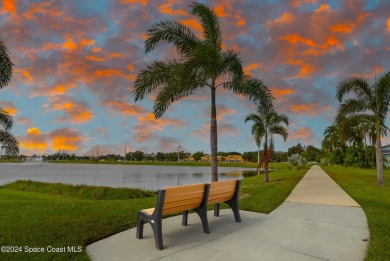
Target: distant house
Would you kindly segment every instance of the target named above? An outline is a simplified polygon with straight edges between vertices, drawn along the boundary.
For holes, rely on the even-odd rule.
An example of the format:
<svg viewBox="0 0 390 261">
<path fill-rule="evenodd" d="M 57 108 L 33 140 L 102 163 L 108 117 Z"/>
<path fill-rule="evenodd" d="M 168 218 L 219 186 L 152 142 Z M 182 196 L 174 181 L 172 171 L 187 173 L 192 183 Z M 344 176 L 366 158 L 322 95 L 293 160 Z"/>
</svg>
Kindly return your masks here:
<svg viewBox="0 0 390 261">
<path fill-rule="evenodd" d="M 233 162 L 242 163 L 244 161 L 242 157 L 242 155 L 228 155 L 226 158 L 226 162 Z"/>
<path fill-rule="evenodd" d="M 202 156 L 200 161 L 203 162 L 211 162 L 211 155 L 205 154 L 206 155 Z M 217 162 L 223 162 L 223 157 L 221 156 L 217 156 Z"/>
<path fill-rule="evenodd" d="M 383 146 L 382 145 L 382 150 L 384 166 L 389 167 L 390 165 L 390 144 L 387 145 Z"/>
<path fill-rule="evenodd" d="M 244 162 L 242 155 L 230 155 L 226 156 L 217 156 L 217 161 L 220 162 L 232 163 L 237 162 L 235 163 L 240 163 Z M 203 155 L 205 156 L 201 157 L 201 162 L 211 162 L 211 155 Z"/>
</svg>

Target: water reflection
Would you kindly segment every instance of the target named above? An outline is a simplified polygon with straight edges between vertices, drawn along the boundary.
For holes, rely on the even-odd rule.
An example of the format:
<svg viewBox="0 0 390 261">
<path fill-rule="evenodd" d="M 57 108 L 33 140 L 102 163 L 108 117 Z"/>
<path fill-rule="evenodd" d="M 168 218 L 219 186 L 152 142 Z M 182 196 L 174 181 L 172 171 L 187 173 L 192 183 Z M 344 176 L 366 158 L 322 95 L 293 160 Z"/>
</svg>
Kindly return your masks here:
<svg viewBox="0 0 390 261">
<path fill-rule="evenodd" d="M 79 164 L 52 164 L 48 163 L 44 164 L 32 164 L 2 163 L 0 166 L 0 185 L 19 180 L 30 180 L 46 182 L 58 182 L 77 185 L 81 184 L 99 186 L 122 187 L 139 188 L 155 190 L 165 187 L 208 182 L 211 180 L 210 167 L 167 166 L 117 165 Z M 256 175 L 255 169 L 219 167 L 219 180 L 237 179 L 241 179 L 248 175 Z"/>
</svg>

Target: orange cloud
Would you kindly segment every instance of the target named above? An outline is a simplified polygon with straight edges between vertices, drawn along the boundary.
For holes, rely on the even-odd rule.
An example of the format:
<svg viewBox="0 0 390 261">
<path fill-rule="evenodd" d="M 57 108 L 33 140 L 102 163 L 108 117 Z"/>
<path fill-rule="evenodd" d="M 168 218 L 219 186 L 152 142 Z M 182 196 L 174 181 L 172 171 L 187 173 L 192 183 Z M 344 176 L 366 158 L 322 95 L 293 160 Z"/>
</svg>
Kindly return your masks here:
<svg viewBox="0 0 390 261">
<path fill-rule="evenodd" d="M 1 108 L 10 115 L 13 116 L 15 116 L 17 112 L 17 110 L 13 104 L 12 102 L 2 101 L 0 103 Z"/>
<path fill-rule="evenodd" d="M 271 88 L 272 95 L 276 98 L 283 96 L 289 95 L 294 93 L 294 90 L 290 89 L 291 88 L 283 89 L 279 89 L 275 87 L 271 87 L 270 90 Z"/>
<path fill-rule="evenodd" d="M 133 72 L 134 70 L 134 66 L 132 64 L 128 64 L 128 67 L 129 71 Z"/>
<path fill-rule="evenodd" d="M 124 5 L 125 4 L 129 4 L 138 3 L 144 6 L 146 6 L 148 1 L 146 0 L 121 0 L 120 3 Z"/>
<path fill-rule="evenodd" d="M 51 96 L 61 95 L 66 94 L 69 89 L 74 88 L 77 86 L 73 84 L 68 84 L 66 85 L 58 85 L 51 89 L 48 89 L 46 93 L 46 95 Z"/>
<path fill-rule="evenodd" d="M 311 103 L 309 104 L 303 104 L 291 105 L 290 108 L 292 112 L 299 113 L 309 113 L 318 109 L 318 103 Z"/>
<path fill-rule="evenodd" d="M 233 109 L 226 107 L 228 106 L 223 105 L 219 105 L 218 107 L 217 105 L 217 120 L 221 120 L 222 118 L 223 117 L 236 114 L 237 112 L 238 111 Z"/>
<path fill-rule="evenodd" d="M 314 12 L 318 13 L 328 11 L 330 10 L 330 6 L 327 4 L 323 4 L 325 5 L 322 5 Z"/>
<path fill-rule="evenodd" d="M 188 19 L 184 20 L 180 20 L 180 21 L 182 24 L 192 28 L 200 32 L 202 32 L 203 29 L 201 24 L 195 19 Z"/>
<path fill-rule="evenodd" d="M 105 70 L 101 69 L 103 70 L 97 70 L 95 74 L 95 76 L 100 77 L 106 77 L 117 76 L 121 76 L 122 74 L 122 72 L 120 70 L 116 69 L 103 69 Z"/>
<path fill-rule="evenodd" d="M 254 63 L 247 65 L 245 68 L 246 71 L 249 71 L 257 68 L 261 65 L 258 63 Z"/>
<path fill-rule="evenodd" d="M 35 150 L 42 152 L 46 150 L 48 148 L 49 144 L 46 137 L 41 132 L 38 128 L 34 127 L 32 127 L 26 131 L 26 136 L 20 137 L 18 137 L 19 142 L 22 149 L 24 149 L 32 151 L 37 151 Z"/>
<path fill-rule="evenodd" d="M 173 3 L 179 2 L 181 1 L 173 0 L 168 0 L 168 2 L 159 6 L 159 11 L 162 13 L 168 14 L 172 16 L 187 15 L 189 14 L 181 9 L 173 10 L 172 7 Z"/>
<path fill-rule="evenodd" d="M 164 118 L 156 119 L 153 113 L 147 113 L 146 116 L 140 116 L 136 125 L 133 129 L 135 135 L 134 139 L 140 142 L 146 141 L 157 137 L 156 132 L 160 131 L 164 129 L 169 126 L 170 127 L 172 126 L 176 128 L 181 128 L 185 126 L 186 122 L 180 119 Z"/>
<path fill-rule="evenodd" d="M 122 56 L 118 53 L 111 53 L 113 54 L 106 55 L 102 57 L 103 56 L 98 57 L 100 56 L 92 55 L 87 55 L 86 59 L 96 61 L 100 62 L 113 59 L 114 58 L 121 58 Z M 98 47 L 99 51 L 97 52 L 101 52 L 101 49 L 99 48 Z M 94 52 L 97 53 L 96 49 Z"/>
<path fill-rule="evenodd" d="M 390 30 L 390 18 L 388 19 L 387 20 L 387 28 L 389 32 Z"/>
<path fill-rule="evenodd" d="M 282 40 L 284 40 L 291 44 L 303 43 L 309 46 L 317 46 L 312 40 L 308 39 L 306 39 L 298 35 L 294 34 L 290 35 L 286 35 L 279 38 Z"/>
<path fill-rule="evenodd" d="M 291 14 L 286 12 L 287 13 L 283 13 L 282 16 L 274 20 L 271 20 L 267 21 L 267 25 L 270 25 L 283 23 L 285 23 L 283 24 L 292 22 L 293 18 L 294 18 Z"/>
<path fill-rule="evenodd" d="M 14 72 L 19 75 L 22 75 L 24 79 L 28 82 L 33 82 L 33 78 L 30 73 L 27 69 L 14 69 Z"/>
<path fill-rule="evenodd" d="M 300 59 L 295 60 L 293 59 L 288 59 L 287 63 L 300 67 L 300 73 L 291 78 L 303 78 L 308 76 L 309 74 L 314 72 L 315 70 L 315 68 L 313 66 L 306 62 Z"/>
<path fill-rule="evenodd" d="M 238 28 L 239 26 L 239 28 L 244 26 L 245 24 L 246 26 L 246 22 L 245 17 L 244 19 L 241 15 L 241 11 L 239 11 L 235 16 L 236 20 L 237 18 L 237 22 L 236 24 Z"/>
<path fill-rule="evenodd" d="M 332 109 L 332 106 L 328 105 L 321 108 L 319 108 L 319 105 L 320 104 L 312 102 L 314 103 L 302 104 L 293 104 L 288 106 L 291 111 L 295 113 L 308 115 L 309 116 L 316 116 L 320 113 L 323 113 Z"/>
<path fill-rule="evenodd" d="M 312 3 L 316 3 L 316 0 L 294 0 L 292 3 L 293 6 L 297 7 L 305 4 Z"/>
<path fill-rule="evenodd" d="M 63 111 L 64 115 L 60 117 L 56 117 L 55 120 L 61 122 L 70 122 L 75 124 L 79 124 L 87 122 L 94 117 L 94 115 L 90 108 L 85 104 L 81 102 L 76 101 L 68 97 L 56 96 L 49 99 L 52 104 L 45 104 L 44 107 L 48 108 L 54 111 Z"/>
<path fill-rule="evenodd" d="M 92 39 L 82 39 L 80 43 L 80 46 L 83 47 L 92 45 L 96 42 Z"/>
<path fill-rule="evenodd" d="M 73 50 L 77 49 L 77 45 L 76 44 L 73 40 L 73 38 L 68 35 L 67 35 L 63 38 L 65 38 L 65 42 L 63 43 L 61 47 L 64 49 Z"/>
<path fill-rule="evenodd" d="M 74 151 L 78 150 L 81 145 L 82 141 L 82 134 L 78 131 L 73 129 L 67 128 L 61 128 L 63 129 L 58 129 L 50 133 L 48 136 L 51 140 L 52 144 L 52 150 L 56 151 L 59 150 Z"/>
<path fill-rule="evenodd" d="M 300 127 L 300 128 L 294 131 L 290 132 L 290 138 L 294 140 L 300 140 L 304 139 L 306 141 L 314 137 L 314 135 L 313 131 L 309 128 L 304 127 Z M 305 141 L 304 143 L 306 143 Z"/>
<path fill-rule="evenodd" d="M 336 25 L 332 27 L 331 26 L 331 31 L 333 32 L 350 33 L 353 29 L 356 26 L 352 24 L 338 24 Z"/>
<path fill-rule="evenodd" d="M 112 110 L 120 113 L 123 115 L 127 116 L 132 115 L 138 115 L 144 112 L 145 110 L 143 107 L 129 103 L 121 101 L 113 100 L 109 100 L 111 101 L 104 101 L 103 104 L 104 106 L 108 107 Z"/>
<path fill-rule="evenodd" d="M 0 10 L 0 14 L 5 13 L 11 13 L 9 14 L 13 15 L 17 13 L 16 4 L 16 0 L 3 0 L 3 6 Z"/>
<path fill-rule="evenodd" d="M 221 17 L 225 17 L 226 15 L 225 11 L 223 7 L 224 6 L 218 5 L 214 8 L 214 10 L 217 15 L 217 16 Z"/>
</svg>

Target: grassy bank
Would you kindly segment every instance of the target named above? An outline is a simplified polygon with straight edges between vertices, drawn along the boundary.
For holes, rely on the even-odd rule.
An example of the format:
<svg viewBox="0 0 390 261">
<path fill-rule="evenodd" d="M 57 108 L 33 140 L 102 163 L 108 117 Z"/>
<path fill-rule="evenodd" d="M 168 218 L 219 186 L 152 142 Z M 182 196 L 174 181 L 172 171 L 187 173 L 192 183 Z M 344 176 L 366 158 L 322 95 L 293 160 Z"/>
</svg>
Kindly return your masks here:
<svg viewBox="0 0 390 261">
<path fill-rule="evenodd" d="M 390 170 L 385 170 L 384 177 L 387 184 L 386 186 L 381 188 L 376 186 L 376 170 L 372 169 L 347 168 L 339 166 L 327 166 L 322 168 L 353 198 L 362 206 L 366 214 L 371 236 L 366 260 L 390 260 L 390 184 Z"/>
<path fill-rule="evenodd" d="M 22 253 L 8 253 L 0 252 L 0 260 L 88 260 L 85 250 L 86 245 L 130 228 L 135 227 L 137 218 L 137 212 L 141 209 L 153 207 L 155 203 L 155 193 L 137 190 L 82 186 L 74 186 L 58 184 L 49 184 L 27 181 L 21 181 L 0 187 L 0 206 L 1 210 L 0 221 L 0 246 L 15 246 L 24 248 Z M 246 178 L 243 182 L 241 192 L 240 209 L 268 213 L 281 204 L 296 184 L 302 177 L 305 171 L 290 171 L 284 166 L 277 166 L 277 172 L 270 173 L 270 184 L 263 184 L 263 175 Z M 47 253 L 47 246 L 55 247 L 60 250 L 64 247 L 73 246 L 77 250 L 80 245 L 82 252 Z M 45 248 L 45 253 L 33 253 L 29 254 L 25 252 L 25 247 L 41 247 Z"/>
<path fill-rule="evenodd" d="M 50 163 L 59 163 L 82 164 L 102 164 L 125 165 L 145 165 L 168 166 L 207 166 L 207 167 L 211 166 L 211 163 L 205 162 L 171 162 L 151 161 L 131 161 L 133 162 L 125 161 L 127 162 L 119 161 L 121 162 L 115 161 L 83 161 L 79 160 L 75 161 L 67 160 L 51 160 Z M 251 168 L 255 168 L 257 167 L 257 163 L 218 163 L 219 168 L 220 167 L 236 167 Z M 272 163 L 271 166 L 272 168 Z"/>
</svg>

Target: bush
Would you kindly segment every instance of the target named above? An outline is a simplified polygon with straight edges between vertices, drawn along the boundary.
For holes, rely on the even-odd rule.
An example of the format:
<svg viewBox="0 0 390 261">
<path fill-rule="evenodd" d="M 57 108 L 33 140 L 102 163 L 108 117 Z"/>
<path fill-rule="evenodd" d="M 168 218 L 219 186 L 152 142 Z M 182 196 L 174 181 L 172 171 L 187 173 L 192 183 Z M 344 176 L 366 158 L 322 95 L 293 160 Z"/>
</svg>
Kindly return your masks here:
<svg viewBox="0 0 390 261">
<path fill-rule="evenodd" d="M 326 166 L 330 165 L 330 162 L 329 158 L 322 158 L 320 161 L 320 165 Z"/>
<path fill-rule="evenodd" d="M 308 162 L 308 160 L 307 159 L 303 157 L 298 154 L 294 154 L 288 157 L 288 161 L 290 164 L 288 168 L 291 169 L 294 167 L 298 170 L 301 169 L 305 169 Z"/>
</svg>

